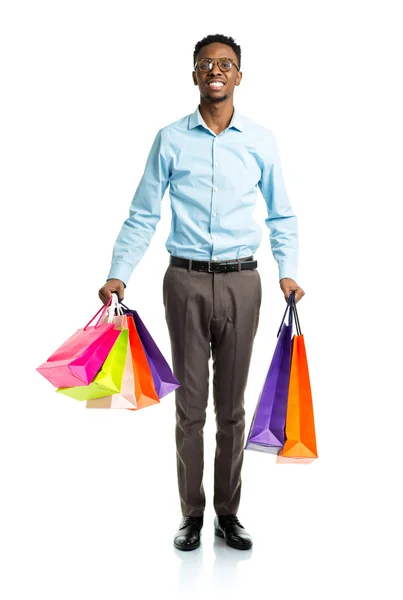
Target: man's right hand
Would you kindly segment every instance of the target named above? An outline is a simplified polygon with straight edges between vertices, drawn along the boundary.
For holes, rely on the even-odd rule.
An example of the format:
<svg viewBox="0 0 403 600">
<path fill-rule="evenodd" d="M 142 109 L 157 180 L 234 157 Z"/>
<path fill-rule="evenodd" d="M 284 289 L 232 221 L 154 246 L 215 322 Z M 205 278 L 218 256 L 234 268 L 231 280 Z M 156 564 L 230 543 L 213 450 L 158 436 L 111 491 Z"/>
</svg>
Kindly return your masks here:
<svg viewBox="0 0 403 600">
<path fill-rule="evenodd" d="M 118 296 L 119 302 L 123 301 L 124 297 L 124 285 L 122 281 L 118 279 L 109 279 L 102 288 L 98 292 L 99 297 L 104 304 L 108 302 L 113 292 L 116 292 Z"/>
</svg>

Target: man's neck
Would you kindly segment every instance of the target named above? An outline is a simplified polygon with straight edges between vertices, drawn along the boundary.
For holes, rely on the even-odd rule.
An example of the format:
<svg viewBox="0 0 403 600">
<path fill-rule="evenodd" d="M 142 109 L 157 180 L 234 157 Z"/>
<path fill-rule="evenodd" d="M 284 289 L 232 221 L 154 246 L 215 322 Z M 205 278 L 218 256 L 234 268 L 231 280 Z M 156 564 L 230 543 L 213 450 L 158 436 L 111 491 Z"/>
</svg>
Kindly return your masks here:
<svg viewBox="0 0 403 600">
<path fill-rule="evenodd" d="M 232 98 L 227 101 L 216 103 L 215 104 L 204 101 L 201 97 L 199 107 L 200 113 L 207 126 L 215 133 L 218 134 L 229 126 L 233 115 L 234 108 Z"/>
</svg>

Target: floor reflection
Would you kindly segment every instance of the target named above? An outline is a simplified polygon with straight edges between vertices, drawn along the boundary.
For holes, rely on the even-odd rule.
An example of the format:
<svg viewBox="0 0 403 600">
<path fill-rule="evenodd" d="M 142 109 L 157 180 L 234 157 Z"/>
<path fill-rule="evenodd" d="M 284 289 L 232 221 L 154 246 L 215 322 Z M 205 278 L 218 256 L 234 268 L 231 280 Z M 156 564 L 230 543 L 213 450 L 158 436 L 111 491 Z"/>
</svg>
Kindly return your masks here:
<svg viewBox="0 0 403 600">
<path fill-rule="evenodd" d="M 215 558 L 212 568 L 212 572 L 211 581 L 213 590 L 221 592 L 235 592 L 238 588 L 238 563 L 244 561 L 250 560 L 253 554 L 253 547 L 247 550 L 239 550 L 229 547 L 222 538 L 215 536 L 213 548 L 214 548 Z"/>
<path fill-rule="evenodd" d="M 187 594 L 201 591 L 208 589 L 220 592 L 233 592 L 237 590 L 238 586 L 238 563 L 252 559 L 253 547 L 248 550 L 239 550 L 229 547 L 222 538 L 214 536 L 214 540 L 206 540 L 202 540 L 201 546 L 195 550 L 191 551 L 183 551 L 173 548 L 173 551 L 180 561 L 180 566 L 178 576 L 178 584 L 177 589 L 179 593 Z M 203 545 L 210 544 L 212 541 L 214 556 L 210 575 L 207 568 L 203 557 Z M 204 549 L 204 553 L 208 555 L 210 548 Z"/>
<path fill-rule="evenodd" d="M 180 561 L 180 566 L 178 576 L 178 580 L 177 591 L 185 595 L 196 590 L 201 590 L 205 585 L 205 575 L 203 557 L 203 539 L 201 545 L 201 546 L 195 550 L 187 551 L 183 551 L 173 548 L 175 554 Z"/>
</svg>

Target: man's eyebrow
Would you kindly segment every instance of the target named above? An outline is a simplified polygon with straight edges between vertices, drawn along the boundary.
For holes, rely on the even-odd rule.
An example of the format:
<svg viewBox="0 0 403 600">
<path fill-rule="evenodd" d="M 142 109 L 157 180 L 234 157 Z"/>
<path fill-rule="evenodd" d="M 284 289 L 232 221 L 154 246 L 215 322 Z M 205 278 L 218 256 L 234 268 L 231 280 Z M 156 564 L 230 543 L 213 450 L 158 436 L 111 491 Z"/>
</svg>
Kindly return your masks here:
<svg viewBox="0 0 403 600">
<path fill-rule="evenodd" d="M 214 60 L 213 58 L 209 57 L 203 57 L 199 58 L 199 60 L 207 59 L 211 60 Z M 237 59 L 232 59 L 230 57 L 226 56 L 222 57 L 219 57 L 215 59 L 216 60 L 218 60 L 220 58 L 230 58 L 231 60 L 235 60 Z"/>
</svg>

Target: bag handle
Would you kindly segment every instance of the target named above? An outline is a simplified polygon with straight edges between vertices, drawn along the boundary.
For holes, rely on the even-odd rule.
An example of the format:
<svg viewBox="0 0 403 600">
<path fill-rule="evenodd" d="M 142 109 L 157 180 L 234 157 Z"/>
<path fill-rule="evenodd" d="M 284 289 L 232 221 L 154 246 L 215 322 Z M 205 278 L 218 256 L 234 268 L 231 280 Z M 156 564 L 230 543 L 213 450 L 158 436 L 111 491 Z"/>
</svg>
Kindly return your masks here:
<svg viewBox="0 0 403 600">
<path fill-rule="evenodd" d="M 111 297 L 106 304 L 97 311 L 97 312 L 87 324 L 83 329 L 86 330 L 90 324 L 101 311 L 102 311 L 102 313 L 99 318 L 95 326 L 95 328 L 97 328 L 106 311 L 108 307 L 111 303 L 112 301 L 112 297 Z"/>
<path fill-rule="evenodd" d="M 288 325 L 291 326 L 292 324 L 292 316 L 293 312 L 292 310 L 292 306 L 294 303 L 294 293 L 295 292 L 291 291 L 288 299 L 287 306 L 284 313 L 279 329 L 277 334 L 277 338 L 279 336 L 282 326 L 286 316 L 287 311 L 289 310 L 289 316 Z"/>
<path fill-rule="evenodd" d="M 119 302 L 118 296 L 116 292 L 113 292 L 111 296 L 112 296 L 112 301 L 110 306 L 108 309 L 108 318 L 107 322 L 110 323 L 114 322 L 113 321 L 113 317 L 115 316 L 115 308 L 117 313 L 116 317 L 117 316 L 125 315 L 124 314 L 123 310 Z"/>
<path fill-rule="evenodd" d="M 296 307 L 295 298 L 293 297 L 292 305 L 292 309 L 294 314 L 295 319 L 295 323 L 297 332 L 297 335 L 302 335 L 299 319 Z"/>
</svg>

